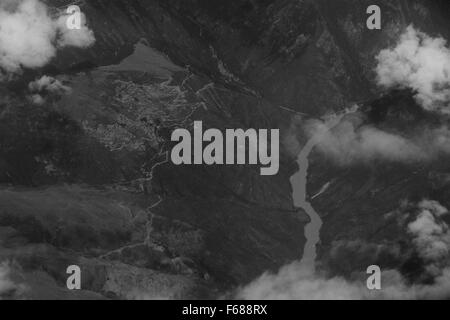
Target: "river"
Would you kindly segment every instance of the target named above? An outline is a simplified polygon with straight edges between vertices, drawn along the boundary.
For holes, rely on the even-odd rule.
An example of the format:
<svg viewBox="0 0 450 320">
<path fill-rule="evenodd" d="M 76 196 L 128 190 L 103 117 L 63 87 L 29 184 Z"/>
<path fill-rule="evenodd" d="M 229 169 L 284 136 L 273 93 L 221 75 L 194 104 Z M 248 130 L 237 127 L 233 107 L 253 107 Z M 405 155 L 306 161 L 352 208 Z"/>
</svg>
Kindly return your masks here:
<svg viewBox="0 0 450 320">
<path fill-rule="evenodd" d="M 322 221 L 320 215 L 316 212 L 307 198 L 307 180 L 309 164 L 309 156 L 314 148 L 321 140 L 325 134 L 339 123 L 343 116 L 349 112 L 353 112 L 353 110 L 347 110 L 346 112 L 340 115 L 335 115 L 325 121 L 327 124 L 327 130 L 323 132 L 319 132 L 309 139 L 300 152 L 297 158 L 297 162 L 299 169 L 291 178 L 290 180 L 293 192 L 293 198 L 294 206 L 298 208 L 302 208 L 310 218 L 310 222 L 305 227 L 304 233 L 307 241 L 304 247 L 303 256 L 300 263 L 304 268 L 313 272 L 315 271 L 316 251 L 316 247 L 320 240 L 320 230 L 322 226 Z"/>
</svg>

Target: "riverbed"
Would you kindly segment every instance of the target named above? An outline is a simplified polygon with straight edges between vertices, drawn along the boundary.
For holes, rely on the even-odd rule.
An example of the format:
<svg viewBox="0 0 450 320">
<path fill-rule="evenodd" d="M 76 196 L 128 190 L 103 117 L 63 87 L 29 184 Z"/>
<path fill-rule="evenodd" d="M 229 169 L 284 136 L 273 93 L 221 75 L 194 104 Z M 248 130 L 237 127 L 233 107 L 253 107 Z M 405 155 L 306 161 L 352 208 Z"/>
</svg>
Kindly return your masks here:
<svg viewBox="0 0 450 320">
<path fill-rule="evenodd" d="M 322 226 L 322 220 L 319 214 L 314 209 L 307 197 L 307 183 L 309 163 L 309 155 L 317 144 L 319 143 L 326 132 L 321 132 L 310 138 L 301 150 L 297 158 L 297 162 L 299 169 L 290 179 L 293 193 L 293 201 L 295 207 L 303 209 L 309 217 L 310 221 L 306 226 L 304 232 L 307 241 L 306 242 L 304 247 L 303 256 L 300 263 L 304 268 L 313 272 L 315 271 L 316 252 L 316 248 L 320 241 L 320 230 Z M 328 131 L 340 123 L 340 121 L 347 112 L 341 115 L 336 115 L 325 121 L 327 123 Z"/>
</svg>

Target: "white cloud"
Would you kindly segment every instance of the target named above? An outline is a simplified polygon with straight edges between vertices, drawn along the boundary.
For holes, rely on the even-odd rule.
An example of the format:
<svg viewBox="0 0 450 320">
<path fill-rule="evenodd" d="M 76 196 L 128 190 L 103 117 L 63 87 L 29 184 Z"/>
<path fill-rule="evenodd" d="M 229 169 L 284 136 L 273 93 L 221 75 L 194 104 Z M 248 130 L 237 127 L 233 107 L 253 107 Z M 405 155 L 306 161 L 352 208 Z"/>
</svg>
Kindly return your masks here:
<svg viewBox="0 0 450 320">
<path fill-rule="evenodd" d="M 46 97 L 50 94 L 58 95 L 62 95 L 67 94 L 71 92 L 71 88 L 65 85 L 58 80 L 52 77 L 44 75 L 44 76 L 29 83 L 28 87 L 31 94 L 27 97 L 32 103 L 39 106 L 44 104 L 46 101 L 45 95 Z"/>
<path fill-rule="evenodd" d="M 44 97 L 43 97 L 39 94 L 33 94 L 28 96 L 29 102 L 30 100 L 32 104 L 39 106 L 43 105 L 46 101 Z"/>
<path fill-rule="evenodd" d="M 445 299 L 450 297 L 450 268 L 443 269 L 440 275 L 434 279 L 434 284 L 430 285 L 415 284 L 409 285 L 402 275 L 397 270 L 389 270 L 382 272 L 382 290 L 368 290 L 364 279 L 367 275 L 361 275 L 361 279 L 352 281 L 339 277 L 327 278 L 313 273 L 303 268 L 298 262 L 284 267 L 276 274 L 265 274 L 247 286 L 239 290 L 236 296 L 237 299 L 256 300 L 367 300 L 371 299 L 375 300 L 392 299 Z"/>
<path fill-rule="evenodd" d="M 2 0 L 0 4 L 0 69 L 7 73 L 15 73 L 20 72 L 22 68 L 38 68 L 43 66 L 49 62 L 56 54 L 58 48 L 68 46 L 83 47 L 87 47 L 93 44 L 95 40 L 92 32 L 84 25 L 81 30 L 68 30 L 62 22 L 65 16 L 55 17 L 51 16 L 46 5 L 39 0 Z"/>
<path fill-rule="evenodd" d="M 367 299 L 446 299 L 450 298 L 450 267 L 448 249 L 450 244 L 448 237 L 448 226 L 440 219 L 448 213 L 447 209 L 435 201 L 425 200 L 417 204 L 417 212 L 407 214 L 413 216 L 413 221 L 404 226 L 413 238 L 413 245 L 423 259 L 426 269 L 427 275 L 433 278 L 433 284 L 411 284 L 396 270 L 386 270 L 382 272 L 382 289 L 372 291 L 367 289 L 365 281 L 367 277 L 363 270 L 356 274 L 353 281 L 338 277 L 330 278 L 313 272 L 303 267 L 298 261 L 284 267 L 276 274 L 266 273 L 248 285 L 239 289 L 236 295 L 238 299 L 258 299 L 268 300 L 272 299 L 317 300 L 325 299 L 329 300 L 348 299 L 352 300 Z M 445 243 L 445 251 L 440 243 Z"/>
<path fill-rule="evenodd" d="M 309 137 L 320 136 L 320 140 L 316 147 L 322 153 L 330 157 L 338 163 L 342 165 L 362 161 L 369 161 L 375 159 L 380 159 L 401 162 L 406 162 L 425 159 L 429 156 L 422 148 L 411 141 L 397 134 L 386 132 L 371 126 L 365 125 L 361 126 L 359 122 L 344 120 L 330 131 L 326 123 L 316 120 L 310 120 L 305 125 L 305 129 Z"/>
<path fill-rule="evenodd" d="M 361 289 L 342 278 L 336 278 L 328 279 L 315 275 L 309 270 L 302 267 L 298 261 L 282 268 L 277 274 L 266 273 L 256 280 L 247 286 L 239 290 L 237 297 L 239 299 L 264 300 L 295 300 L 348 299 L 358 299 L 361 295 Z"/>
<path fill-rule="evenodd" d="M 406 163 L 420 161 L 431 161 L 443 154 L 450 155 L 450 129 L 444 124 L 439 127 L 418 128 L 417 130 L 404 133 L 378 128 L 372 125 L 365 124 L 364 115 L 356 114 L 351 119 L 345 118 L 333 130 L 328 130 L 328 124 L 317 120 L 307 121 L 304 127 L 309 138 L 317 135 L 322 137 L 317 149 L 340 165 L 346 165 L 358 162 L 365 162 L 375 160 L 381 160 Z M 412 88 L 415 92 L 415 99 L 424 109 L 435 112 L 450 114 L 450 51 L 444 38 L 433 38 L 409 26 L 393 48 L 382 50 L 377 57 L 378 65 L 376 69 L 378 84 L 387 88 Z"/>
<path fill-rule="evenodd" d="M 447 209 L 435 201 L 425 200 L 418 204 L 418 212 L 416 219 L 407 225 L 408 231 L 413 237 L 413 242 L 419 255 L 427 264 L 427 270 L 431 275 L 435 275 L 440 272 L 440 269 L 448 263 L 450 244 L 450 231 L 448 225 L 442 219 L 442 217 L 448 214 Z"/>
<path fill-rule="evenodd" d="M 345 165 L 376 160 L 382 160 L 403 163 L 432 161 L 442 155 L 450 155 L 450 129 L 445 125 L 433 128 L 428 127 L 424 128 L 417 128 L 414 132 L 410 132 L 406 134 L 386 131 L 367 124 L 363 124 L 363 116 L 360 114 L 353 114 L 352 117 L 345 118 L 337 125 L 331 129 L 328 123 L 318 120 L 308 120 L 303 123 L 303 129 L 310 140 L 313 137 L 320 137 L 316 149 L 339 165 Z M 285 147 L 293 149 L 298 153 L 298 147 L 294 148 L 294 142 L 285 140 Z M 295 141 L 293 134 L 291 140 Z"/>
<path fill-rule="evenodd" d="M 54 93 L 65 93 L 71 91 L 70 87 L 64 85 L 58 80 L 52 77 L 44 75 L 40 78 L 35 80 L 35 81 L 29 83 L 29 90 L 32 92 L 42 92 L 44 91 Z"/>
<path fill-rule="evenodd" d="M 1 265 L 0 263 L 0 296 L 11 291 L 15 289 L 15 285 L 9 278 L 10 271 L 9 267 L 6 263 L 2 263 Z"/>
<path fill-rule="evenodd" d="M 95 42 L 95 37 L 93 31 L 88 28 L 86 24 L 86 18 L 84 14 L 81 14 L 81 29 L 68 29 L 66 26 L 66 22 L 69 16 L 70 15 L 63 15 L 59 17 L 56 23 L 60 32 L 60 36 L 58 40 L 58 45 L 61 47 L 70 46 L 83 48 L 89 46 Z"/>
<path fill-rule="evenodd" d="M 377 57 L 378 63 L 376 70 L 378 78 L 378 84 L 387 88 L 397 87 L 410 88 L 417 92 L 416 97 L 417 102 L 423 106 L 426 110 L 439 111 L 445 113 L 450 113 L 450 50 L 447 46 L 446 41 L 442 38 L 433 38 L 424 33 L 417 30 L 412 26 L 409 26 L 400 39 L 396 46 L 391 49 L 382 50 Z"/>
<path fill-rule="evenodd" d="M 0 265 L 0 300 L 5 297 L 10 298 L 20 298 L 22 294 L 26 291 L 27 287 L 22 284 L 18 284 L 11 279 L 12 270 L 11 269 L 11 264 L 8 262 L 2 262 Z"/>
</svg>

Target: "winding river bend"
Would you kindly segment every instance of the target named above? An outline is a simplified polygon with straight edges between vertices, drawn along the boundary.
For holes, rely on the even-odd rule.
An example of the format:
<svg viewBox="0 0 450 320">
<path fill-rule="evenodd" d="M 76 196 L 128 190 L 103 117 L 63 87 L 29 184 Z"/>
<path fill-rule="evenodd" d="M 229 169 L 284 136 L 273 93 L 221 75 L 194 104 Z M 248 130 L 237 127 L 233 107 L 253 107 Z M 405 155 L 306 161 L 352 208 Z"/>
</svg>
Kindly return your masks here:
<svg viewBox="0 0 450 320">
<path fill-rule="evenodd" d="M 293 191 L 294 206 L 303 209 L 308 215 L 311 221 L 305 226 L 305 236 L 307 240 L 304 248 L 303 257 L 300 263 L 309 270 L 314 270 L 316 257 L 316 246 L 320 240 L 320 230 L 322 225 L 322 221 L 319 215 L 307 200 L 307 192 L 306 188 L 307 182 L 307 175 L 309 164 L 308 156 L 318 142 L 319 139 L 312 137 L 303 148 L 297 158 L 297 163 L 299 167 L 299 171 L 294 175 L 290 179 Z"/>
<path fill-rule="evenodd" d="M 294 207 L 304 209 L 311 221 L 305 228 L 305 236 L 307 240 L 305 245 L 302 259 L 300 263 L 304 268 L 313 272 L 315 271 L 316 251 L 316 247 L 320 240 L 320 230 L 322 226 L 322 221 L 319 215 L 308 201 L 307 196 L 307 179 L 309 164 L 309 156 L 314 148 L 322 139 L 326 133 L 338 124 L 348 111 L 340 115 L 336 115 L 326 121 L 328 129 L 322 132 L 316 134 L 310 138 L 300 152 L 297 158 L 297 163 L 299 167 L 299 171 L 292 176 L 290 180 L 292 186 Z"/>
</svg>

